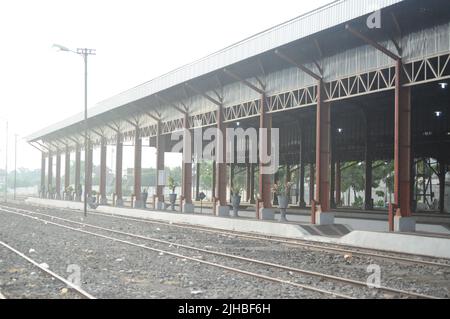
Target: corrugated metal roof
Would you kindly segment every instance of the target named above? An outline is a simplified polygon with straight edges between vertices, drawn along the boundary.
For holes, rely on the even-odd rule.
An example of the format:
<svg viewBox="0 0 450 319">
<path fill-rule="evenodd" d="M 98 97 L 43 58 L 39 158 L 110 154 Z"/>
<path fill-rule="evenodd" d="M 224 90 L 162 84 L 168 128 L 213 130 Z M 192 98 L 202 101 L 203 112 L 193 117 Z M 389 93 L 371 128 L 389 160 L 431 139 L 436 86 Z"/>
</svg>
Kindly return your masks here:
<svg viewBox="0 0 450 319">
<path fill-rule="evenodd" d="M 293 19 L 257 34 L 225 48 L 206 57 L 172 71 L 140 85 L 98 103 L 88 110 L 89 118 L 93 117 L 116 108 L 141 99 L 174 86 L 228 66 L 238 62 L 277 48 L 297 40 L 357 18 L 386 7 L 406 0 L 337 0 L 327 5 Z M 82 121 L 85 115 L 81 113 L 46 128 L 29 136 L 28 141 L 36 140 L 46 135 Z"/>
</svg>

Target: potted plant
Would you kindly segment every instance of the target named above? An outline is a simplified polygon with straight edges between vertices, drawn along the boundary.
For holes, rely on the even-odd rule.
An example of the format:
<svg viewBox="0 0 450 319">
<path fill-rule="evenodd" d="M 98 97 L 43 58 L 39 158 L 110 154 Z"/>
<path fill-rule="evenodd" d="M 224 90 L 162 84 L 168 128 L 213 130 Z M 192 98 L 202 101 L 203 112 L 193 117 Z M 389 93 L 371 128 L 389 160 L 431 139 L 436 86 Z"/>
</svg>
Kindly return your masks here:
<svg viewBox="0 0 450 319">
<path fill-rule="evenodd" d="M 175 203 L 177 198 L 177 194 L 175 192 L 177 186 L 178 188 L 178 185 L 172 176 L 169 176 L 168 181 L 168 185 L 167 185 L 171 192 L 169 195 L 169 199 L 173 212 L 175 209 Z"/>
<path fill-rule="evenodd" d="M 146 208 L 146 205 L 148 197 L 148 192 L 147 188 L 143 188 L 142 193 L 141 191 L 141 196 L 143 204 L 143 207 Z"/>
<path fill-rule="evenodd" d="M 291 188 L 293 184 L 292 182 L 287 182 L 285 183 L 277 183 L 273 185 L 272 189 L 275 195 L 277 196 L 278 200 L 278 205 L 280 209 L 280 221 L 284 222 L 287 221 L 286 216 L 286 211 L 288 207 L 289 202 L 288 197 L 290 193 Z"/>
<path fill-rule="evenodd" d="M 238 217 L 238 212 L 241 201 L 241 196 L 242 188 L 235 186 L 231 188 L 231 192 L 232 194 L 231 199 L 233 210 L 233 217 Z"/>
</svg>

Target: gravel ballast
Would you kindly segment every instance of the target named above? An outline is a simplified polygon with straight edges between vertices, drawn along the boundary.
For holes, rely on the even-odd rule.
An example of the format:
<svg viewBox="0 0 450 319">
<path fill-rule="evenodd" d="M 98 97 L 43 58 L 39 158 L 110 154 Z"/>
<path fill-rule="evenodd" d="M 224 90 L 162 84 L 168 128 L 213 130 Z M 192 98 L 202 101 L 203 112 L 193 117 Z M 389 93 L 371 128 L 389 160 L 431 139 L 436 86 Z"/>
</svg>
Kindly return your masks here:
<svg viewBox="0 0 450 319">
<path fill-rule="evenodd" d="M 44 250 L 52 262 L 64 273 L 63 265 L 69 262 L 64 260 L 60 250 L 72 252 L 73 263 L 83 264 L 85 281 L 83 288 L 100 298 L 291 298 L 323 298 L 327 296 L 286 285 L 282 285 L 230 272 L 187 260 L 187 261 L 132 247 L 68 230 L 60 229 L 56 226 L 42 224 L 28 218 L 1 212 L 0 219 L 6 219 L 0 228 L 0 233 L 4 239 L 11 227 L 20 230 L 21 244 L 25 245 L 39 234 L 39 245 L 44 244 Z M 357 280 L 365 282 L 370 274 L 367 270 L 369 265 L 379 265 L 381 272 L 381 285 L 441 297 L 448 298 L 450 268 L 443 268 L 388 260 L 357 256 L 344 258 L 344 254 L 312 250 L 301 247 L 259 240 L 244 239 L 231 235 L 222 235 L 164 225 L 106 217 L 90 214 L 87 219 L 83 219 L 80 212 L 20 205 L 21 208 L 103 227 L 165 240 L 178 244 L 182 244 L 236 255 Z M 357 288 L 328 281 L 269 268 L 264 266 L 227 260 L 225 258 L 192 252 L 162 244 L 158 244 L 142 240 L 132 239 L 86 227 L 87 230 L 149 246 L 188 255 L 209 261 L 215 261 L 225 265 L 304 284 L 308 284 L 360 298 L 392 298 L 393 294 L 378 292 L 374 290 Z M 121 294 L 119 286 L 115 285 L 115 291 L 105 291 L 113 280 L 126 285 L 127 296 Z M 55 222 L 74 227 L 81 227 L 54 219 Z M 76 243 L 71 245 L 68 237 L 77 238 Z M 8 227 L 8 220 L 15 224 Z M 97 243 L 92 249 L 92 243 Z"/>
</svg>

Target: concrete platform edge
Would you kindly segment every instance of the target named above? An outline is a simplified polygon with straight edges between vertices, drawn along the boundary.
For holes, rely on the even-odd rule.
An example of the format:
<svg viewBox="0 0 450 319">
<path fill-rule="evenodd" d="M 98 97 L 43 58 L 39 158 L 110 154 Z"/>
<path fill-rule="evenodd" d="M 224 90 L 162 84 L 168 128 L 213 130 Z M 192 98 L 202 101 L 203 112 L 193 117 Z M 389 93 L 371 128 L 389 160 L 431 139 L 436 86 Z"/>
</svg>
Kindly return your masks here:
<svg viewBox="0 0 450 319">
<path fill-rule="evenodd" d="M 133 217 L 161 221 L 179 223 L 190 225 L 209 227 L 221 230 L 226 230 L 244 232 L 250 232 L 255 234 L 297 239 L 309 240 L 315 242 L 340 244 L 362 248 L 376 249 L 401 253 L 415 254 L 433 257 L 450 259 L 450 239 L 446 238 L 419 236 L 413 234 L 380 232 L 359 231 L 355 230 L 344 236 L 339 238 L 311 235 L 299 226 L 292 224 L 284 224 L 277 222 L 255 220 L 235 219 L 227 217 L 221 217 L 206 215 L 196 215 L 157 211 L 149 211 L 137 209 L 125 208 L 120 208 L 108 206 L 99 206 L 95 211 L 129 217 Z M 30 204 L 50 207 L 74 209 L 79 210 L 83 210 L 83 203 L 57 200 L 53 200 L 34 198 L 28 198 L 25 202 Z"/>
</svg>

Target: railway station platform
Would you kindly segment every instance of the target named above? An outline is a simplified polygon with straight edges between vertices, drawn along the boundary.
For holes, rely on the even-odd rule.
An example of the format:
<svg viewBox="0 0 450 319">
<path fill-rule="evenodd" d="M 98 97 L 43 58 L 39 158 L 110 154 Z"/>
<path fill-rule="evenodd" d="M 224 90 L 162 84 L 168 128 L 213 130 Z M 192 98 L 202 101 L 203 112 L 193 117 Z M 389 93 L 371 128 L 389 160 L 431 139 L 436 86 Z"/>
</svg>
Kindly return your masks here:
<svg viewBox="0 0 450 319">
<path fill-rule="evenodd" d="M 297 214 L 288 214 L 289 223 L 281 223 L 277 221 L 266 221 L 253 219 L 254 213 L 247 211 L 240 211 L 240 218 L 218 217 L 208 213 L 208 209 L 204 209 L 202 214 L 188 214 L 169 211 L 159 211 L 147 209 L 120 208 L 108 206 L 99 206 L 94 212 L 103 213 L 134 218 L 155 220 L 164 222 L 204 227 L 227 231 L 250 233 L 266 236 L 305 240 L 324 243 L 346 245 L 355 247 L 443 258 L 450 258 L 450 233 L 446 227 L 441 225 L 418 224 L 417 233 L 393 233 L 387 232 L 387 222 L 380 220 L 369 220 L 339 217 L 335 219 L 336 225 L 320 226 L 308 224 L 308 217 Z M 68 209 L 83 210 L 83 203 L 78 202 L 33 198 L 29 197 L 25 202 L 31 205 Z"/>
</svg>

